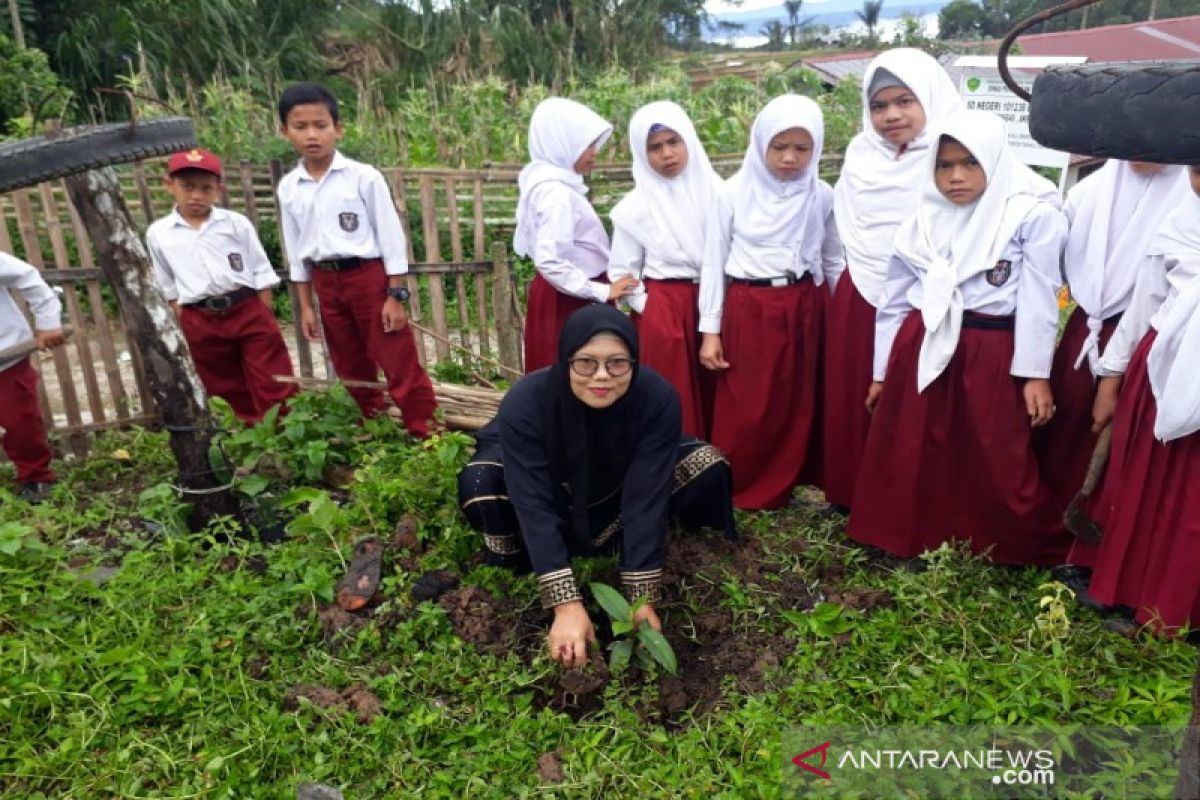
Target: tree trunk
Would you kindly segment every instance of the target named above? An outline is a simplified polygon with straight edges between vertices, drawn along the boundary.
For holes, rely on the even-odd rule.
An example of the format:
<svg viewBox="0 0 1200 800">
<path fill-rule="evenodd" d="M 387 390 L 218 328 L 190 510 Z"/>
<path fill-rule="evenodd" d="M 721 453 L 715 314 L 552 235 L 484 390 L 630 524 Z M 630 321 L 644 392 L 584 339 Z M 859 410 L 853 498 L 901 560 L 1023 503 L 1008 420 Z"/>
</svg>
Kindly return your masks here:
<svg viewBox="0 0 1200 800">
<path fill-rule="evenodd" d="M 121 193 L 115 172 L 110 167 L 69 176 L 64 179 L 71 199 L 87 229 L 105 277 L 115 291 L 129 334 L 136 343 L 145 366 L 147 385 L 170 436 L 170 445 L 179 468 L 179 486 L 185 491 L 184 499 L 193 504 L 192 527 L 201 527 L 218 515 L 239 516 L 238 504 L 229 489 L 222 490 L 210 466 L 209 453 L 214 426 L 207 408 L 207 397 L 195 371 L 181 329 L 154 276 L 147 251 L 139 237 Z"/>
<path fill-rule="evenodd" d="M 1198 666 L 1193 685 L 1193 713 L 1187 728 L 1181 755 L 1181 772 L 1174 791 L 1174 800 L 1197 800 L 1200 796 L 1200 666 Z"/>
<path fill-rule="evenodd" d="M 8 0 L 8 5 L 11 18 L 13 40 L 19 49 L 25 49 L 26 46 L 22 22 L 20 14 L 20 8 L 18 0 Z"/>
</svg>

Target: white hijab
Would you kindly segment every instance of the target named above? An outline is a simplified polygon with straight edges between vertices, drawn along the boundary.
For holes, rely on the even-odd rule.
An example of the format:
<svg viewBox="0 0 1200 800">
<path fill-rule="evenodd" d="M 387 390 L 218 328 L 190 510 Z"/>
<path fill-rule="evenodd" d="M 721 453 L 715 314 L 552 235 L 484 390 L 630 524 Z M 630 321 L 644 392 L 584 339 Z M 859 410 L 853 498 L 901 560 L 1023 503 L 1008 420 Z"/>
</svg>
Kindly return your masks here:
<svg viewBox="0 0 1200 800">
<path fill-rule="evenodd" d="M 922 391 L 942 373 L 955 353 L 961 332 L 964 303 L 959 286 L 968 279 L 994 267 L 1000 255 L 1026 217 L 1040 201 L 1035 195 L 1029 169 L 1008 149 L 1004 123 L 992 113 L 975 110 L 961 110 L 950 115 L 933 130 L 916 213 L 898 228 L 895 243 L 895 252 L 922 273 L 923 302 L 921 311 L 926 331 L 919 356 L 918 369 L 918 392 Z M 986 190 L 978 200 L 968 206 L 955 205 L 938 191 L 934 178 L 938 141 L 943 134 L 960 142 L 981 165 L 987 178 Z"/>
<path fill-rule="evenodd" d="M 936 143 L 931 131 L 949 113 L 962 108 L 961 100 L 951 80 L 939 63 L 925 52 L 910 48 L 897 48 L 881 53 L 872 61 L 863 77 L 862 101 L 863 115 L 862 130 L 850 141 L 834 194 L 835 217 L 854 285 L 865 299 L 874 306 L 881 304 L 888 264 L 897 227 L 908 217 L 919 198 L 919 187 L 924 183 L 927 151 Z M 876 131 L 871 121 L 869 88 L 879 69 L 884 69 L 902 82 L 920 102 L 926 118 L 925 128 L 902 151 Z"/>
<path fill-rule="evenodd" d="M 550 181 L 560 182 L 581 195 L 588 193 L 582 176 L 574 171 L 574 164 L 588 147 L 594 143 L 600 148 L 612 133 L 613 126 L 588 107 L 569 99 L 554 97 L 542 101 L 535 109 L 530 120 L 528 143 L 530 161 L 518 176 L 519 196 L 517 211 L 517 225 L 514 237 L 514 249 L 517 254 L 527 256 L 532 255 L 536 234 L 535 210 L 531 207 L 530 197 L 535 187 Z"/>
<path fill-rule="evenodd" d="M 613 223 L 631 235 L 657 260 L 669 263 L 684 263 L 699 270 L 704 256 L 706 220 L 716 204 L 722 181 L 713 169 L 693 126 L 685 111 L 673 101 L 658 101 L 641 107 L 632 117 L 629 128 L 635 186 L 611 211 Z M 680 136 L 687 149 L 687 162 L 682 174 L 667 179 L 655 172 L 648 161 L 647 140 L 654 125 L 670 129 Z"/>
<path fill-rule="evenodd" d="M 824 135 L 823 116 L 819 106 L 810 98 L 789 94 L 774 98 L 761 110 L 752 126 L 749 145 L 741 167 L 726 183 L 725 191 L 733 212 L 734 228 L 737 238 L 747 245 L 776 248 L 787 247 L 794 251 L 797 275 L 807 266 L 816 275 L 826 218 L 829 209 L 820 190 L 819 167 Z M 795 180 L 783 181 L 773 176 L 766 162 L 767 149 L 773 137 L 792 128 L 802 128 L 812 136 L 813 152 L 808 167 Z"/>
<path fill-rule="evenodd" d="M 1174 298 L 1164 318 L 1157 321 L 1158 334 L 1148 354 L 1148 374 L 1157 406 L 1154 433 L 1159 440 L 1166 442 L 1200 431 L 1200 383 L 1197 379 L 1197 366 L 1200 362 L 1200 197 L 1190 190 L 1158 231 L 1149 248 L 1149 255 L 1161 255 L 1173 274 L 1172 284 L 1180 287 L 1178 296 Z"/>
<path fill-rule="evenodd" d="M 1086 360 L 1093 374 L 1098 373 L 1099 341 L 1103 320 L 1124 310 L 1128 305 L 1140 266 L 1159 223 L 1189 190 L 1185 167 L 1169 166 L 1150 176 L 1139 175 L 1129 163 L 1113 159 L 1081 182 L 1069 195 L 1067 205 L 1070 227 L 1064 257 L 1064 270 L 1072 295 L 1087 314 L 1088 335 L 1074 363 L 1077 370 Z"/>
</svg>

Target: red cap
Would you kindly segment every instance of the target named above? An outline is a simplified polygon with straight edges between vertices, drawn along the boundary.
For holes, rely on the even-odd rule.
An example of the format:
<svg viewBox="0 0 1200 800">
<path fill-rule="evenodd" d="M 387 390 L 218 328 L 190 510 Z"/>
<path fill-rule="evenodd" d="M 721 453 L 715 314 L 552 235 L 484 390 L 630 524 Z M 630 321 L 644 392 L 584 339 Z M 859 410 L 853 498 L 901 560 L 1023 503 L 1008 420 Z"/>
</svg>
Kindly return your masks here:
<svg viewBox="0 0 1200 800">
<path fill-rule="evenodd" d="M 218 157 L 209 151 L 199 148 L 194 148 L 189 150 L 176 153 L 171 156 L 168 162 L 167 170 L 168 176 L 184 170 L 193 169 L 205 171 L 220 177 L 222 176 L 222 162 Z"/>
</svg>

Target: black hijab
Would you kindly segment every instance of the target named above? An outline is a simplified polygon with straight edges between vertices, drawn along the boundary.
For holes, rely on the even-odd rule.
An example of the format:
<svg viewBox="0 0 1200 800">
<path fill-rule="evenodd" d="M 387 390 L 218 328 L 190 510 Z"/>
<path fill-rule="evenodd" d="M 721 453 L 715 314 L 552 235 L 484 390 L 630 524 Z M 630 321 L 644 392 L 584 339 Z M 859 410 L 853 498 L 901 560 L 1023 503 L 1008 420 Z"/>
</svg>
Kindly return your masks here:
<svg viewBox="0 0 1200 800">
<path fill-rule="evenodd" d="M 572 535 L 585 547 L 590 541 L 588 509 L 592 485 L 609 488 L 621 482 L 629 466 L 636 444 L 639 342 L 636 329 L 627 316 L 611 306 L 593 303 L 575 312 L 567 319 L 559 336 L 557 360 L 549 369 L 546 414 L 551 468 L 556 483 L 569 485 L 572 499 Z M 612 334 L 626 344 L 632 361 L 630 384 L 626 393 L 609 407 L 601 410 L 593 409 L 578 399 L 571 389 L 569 359 L 597 334 Z"/>
</svg>

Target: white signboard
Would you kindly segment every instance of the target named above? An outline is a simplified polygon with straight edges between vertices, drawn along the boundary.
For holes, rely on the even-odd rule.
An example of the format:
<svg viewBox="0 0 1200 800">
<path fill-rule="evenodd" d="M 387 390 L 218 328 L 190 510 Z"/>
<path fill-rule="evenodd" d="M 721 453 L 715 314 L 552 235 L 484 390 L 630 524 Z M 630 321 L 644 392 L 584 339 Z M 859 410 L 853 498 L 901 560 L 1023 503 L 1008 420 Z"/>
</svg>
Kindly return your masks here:
<svg viewBox="0 0 1200 800">
<path fill-rule="evenodd" d="M 1030 136 L 1028 124 L 1028 103 L 1011 92 L 994 66 L 996 59 L 963 57 L 956 64 L 962 74 L 960 92 L 967 108 L 985 110 L 993 113 L 1005 120 L 1009 144 L 1020 159 L 1027 165 L 1064 169 L 1069 163 L 1069 153 L 1044 148 Z M 1020 64 L 1014 57 L 1009 63 L 1015 67 L 1044 66 L 1048 61 L 1074 63 L 1082 62 L 1082 58 L 1037 59 L 1038 64 Z M 1016 82 L 1028 92 L 1032 89 L 1034 77 L 1014 75 Z"/>
</svg>

